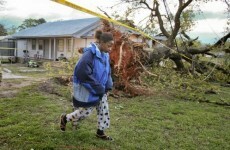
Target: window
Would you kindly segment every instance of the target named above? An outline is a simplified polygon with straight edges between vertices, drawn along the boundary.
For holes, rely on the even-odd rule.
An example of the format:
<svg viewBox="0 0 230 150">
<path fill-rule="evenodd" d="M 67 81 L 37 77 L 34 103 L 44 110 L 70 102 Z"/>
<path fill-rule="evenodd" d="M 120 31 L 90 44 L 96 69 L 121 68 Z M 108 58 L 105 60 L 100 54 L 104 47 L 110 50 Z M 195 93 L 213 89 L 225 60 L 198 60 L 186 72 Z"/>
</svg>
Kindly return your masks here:
<svg viewBox="0 0 230 150">
<path fill-rule="evenodd" d="M 36 50 L 36 40 L 34 39 L 32 39 L 32 50 Z"/>
<path fill-rule="evenodd" d="M 71 39 L 67 39 L 67 51 L 70 52 L 71 52 L 71 43 L 72 45 Z"/>
<path fill-rule="evenodd" d="M 43 40 L 39 40 L 38 42 L 39 46 L 38 48 L 39 50 L 43 50 L 44 45 L 44 41 Z"/>
<path fill-rule="evenodd" d="M 64 50 L 64 40 L 63 39 L 59 39 L 58 41 L 57 39 L 57 45 L 58 43 L 57 47 L 58 51 L 63 52 Z"/>
</svg>

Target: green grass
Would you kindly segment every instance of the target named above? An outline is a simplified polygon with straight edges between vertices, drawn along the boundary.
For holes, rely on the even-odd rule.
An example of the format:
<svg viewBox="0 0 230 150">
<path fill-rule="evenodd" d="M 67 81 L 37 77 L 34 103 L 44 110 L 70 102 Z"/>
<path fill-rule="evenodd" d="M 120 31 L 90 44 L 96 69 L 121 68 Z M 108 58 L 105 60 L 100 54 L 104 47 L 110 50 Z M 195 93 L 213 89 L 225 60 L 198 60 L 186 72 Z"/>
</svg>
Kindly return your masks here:
<svg viewBox="0 0 230 150">
<path fill-rule="evenodd" d="M 64 97 L 39 91 L 39 86 L 35 84 L 31 86 L 22 88 L 15 98 L 0 98 L 0 149 L 23 149 L 88 149 L 101 150 L 105 149 L 118 150 L 122 150 L 127 149 L 132 150 L 141 149 L 139 150 L 166 149 L 187 149 L 191 150 L 195 149 L 208 150 L 224 150 L 230 149 L 230 116 L 229 106 L 221 106 L 210 103 L 200 103 L 196 101 L 187 101 L 182 99 L 174 98 L 164 93 L 159 93 L 149 97 L 141 96 L 133 98 L 123 98 L 117 99 L 110 97 L 109 101 L 110 105 L 111 121 L 111 128 L 106 132 L 114 138 L 114 142 L 103 141 L 95 137 L 97 119 L 96 118 L 96 112 L 86 119 L 81 122 L 78 130 L 72 130 L 71 124 L 67 124 L 67 131 L 63 133 L 59 131 L 59 115 L 64 112 L 70 113 L 72 109 L 70 100 Z M 230 92 L 229 88 L 225 88 L 225 92 Z M 220 93 L 223 97 L 225 93 Z M 64 85 L 62 88 L 65 89 Z"/>
</svg>

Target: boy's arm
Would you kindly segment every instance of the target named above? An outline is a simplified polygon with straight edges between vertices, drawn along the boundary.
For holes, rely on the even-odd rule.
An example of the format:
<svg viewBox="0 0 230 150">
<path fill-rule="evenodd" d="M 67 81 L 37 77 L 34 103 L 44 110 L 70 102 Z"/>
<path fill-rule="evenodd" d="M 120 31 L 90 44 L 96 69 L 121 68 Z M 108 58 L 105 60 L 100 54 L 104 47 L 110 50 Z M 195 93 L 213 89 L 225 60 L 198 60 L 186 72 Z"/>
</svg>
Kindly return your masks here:
<svg viewBox="0 0 230 150">
<path fill-rule="evenodd" d="M 75 73 L 77 77 L 83 86 L 87 88 L 90 92 L 96 95 L 103 95 L 105 92 L 105 87 L 96 80 L 93 75 L 93 55 L 91 51 L 86 51 L 83 55 L 80 61 L 78 62 L 77 67 L 75 71 Z"/>
</svg>

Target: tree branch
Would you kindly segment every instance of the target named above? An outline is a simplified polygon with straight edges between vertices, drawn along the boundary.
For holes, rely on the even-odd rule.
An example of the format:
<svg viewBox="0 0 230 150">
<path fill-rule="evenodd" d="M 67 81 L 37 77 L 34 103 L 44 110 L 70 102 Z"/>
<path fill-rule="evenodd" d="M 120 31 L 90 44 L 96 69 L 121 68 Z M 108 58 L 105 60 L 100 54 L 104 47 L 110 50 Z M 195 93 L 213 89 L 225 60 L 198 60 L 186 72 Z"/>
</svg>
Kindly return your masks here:
<svg viewBox="0 0 230 150">
<path fill-rule="evenodd" d="M 163 21 L 162 16 L 159 9 L 159 5 L 156 1 L 154 2 L 156 7 L 155 9 L 156 11 L 155 10 L 156 14 L 156 15 L 158 19 L 160 29 L 163 35 L 164 35 L 168 38 L 170 35 L 166 30 L 164 27 L 164 25 Z"/>
<path fill-rule="evenodd" d="M 108 12 L 103 11 L 101 8 L 97 7 L 98 9 L 104 13 L 107 17 L 111 19 L 111 17 L 106 13 Z"/>
<path fill-rule="evenodd" d="M 143 1 L 141 0 L 140 3 L 140 4 L 144 4 L 146 7 L 152 11 L 154 11 L 154 9 L 149 6 L 146 2 L 147 1 Z"/>
<path fill-rule="evenodd" d="M 215 47 L 219 46 L 224 45 L 228 38 L 230 38 L 230 31 L 229 33 L 217 41 L 213 46 Z"/>
<path fill-rule="evenodd" d="M 230 6 L 230 5 L 227 0 L 224 0 L 225 2 L 228 6 L 229 8 Z"/>
<path fill-rule="evenodd" d="M 174 22 L 175 23 L 174 28 L 170 37 L 169 41 L 171 44 L 174 38 L 175 40 L 175 38 L 179 31 L 181 22 L 180 21 L 180 17 L 183 11 L 193 0 L 189 0 L 185 3 L 183 3 L 183 0 L 179 0 L 179 6 L 177 11 L 175 15 Z"/>
<path fill-rule="evenodd" d="M 193 48 L 189 48 L 188 51 L 188 53 L 193 54 L 191 55 L 198 54 L 203 54 L 208 52 L 212 49 L 207 48 L 203 50 L 201 50 Z"/>
</svg>

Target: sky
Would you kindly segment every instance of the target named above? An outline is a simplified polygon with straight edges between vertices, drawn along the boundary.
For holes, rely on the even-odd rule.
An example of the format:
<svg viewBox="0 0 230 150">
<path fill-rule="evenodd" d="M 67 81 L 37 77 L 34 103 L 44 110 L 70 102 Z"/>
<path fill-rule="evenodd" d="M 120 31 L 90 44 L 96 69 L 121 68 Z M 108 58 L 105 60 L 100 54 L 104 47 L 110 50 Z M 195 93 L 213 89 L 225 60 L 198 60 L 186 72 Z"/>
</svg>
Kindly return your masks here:
<svg viewBox="0 0 230 150">
<path fill-rule="evenodd" d="M 43 18 L 48 22 L 52 21 L 65 20 L 95 17 L 88 14 L 78 11 L 66 6 L 57 3 L 50 0 L 4 0 L 6 1 L 3 8 L 1 8 L 0 15 L 0 23 L 4 25 L 7 29 L 13 26 L 19 26 L 24 20 L 28 18 L 32 18 L 36 19 Z M 206 4 L 202 5 L 201 9 L 204 13 L 198 16 L 196 16 L 197 22 L 192 32 L 188 33 L 192 38 L 199 36 L 199 40 L 206 44 L 210 43 L 211 44 L 216 41 L 224 35 L 224 30 L 227 26 L 226 22 L 227 14 L 223 14 L 225 9 L 226 11 L 227 5 L 220 2 L 209 2 Z M 69 1 L 99 13 L 103 13 L 96 7 L 99 7 L 107 12 L 111 12 L 109 7 L 120 2 L 117 0 L 69 0 Z M 144 18 L 145 13 L 144 12 L 139 14 L 136 20 Z M 117 8 L 117 10 L 122 12 L 122 6 L 121 9 Z"/>
</svg>

